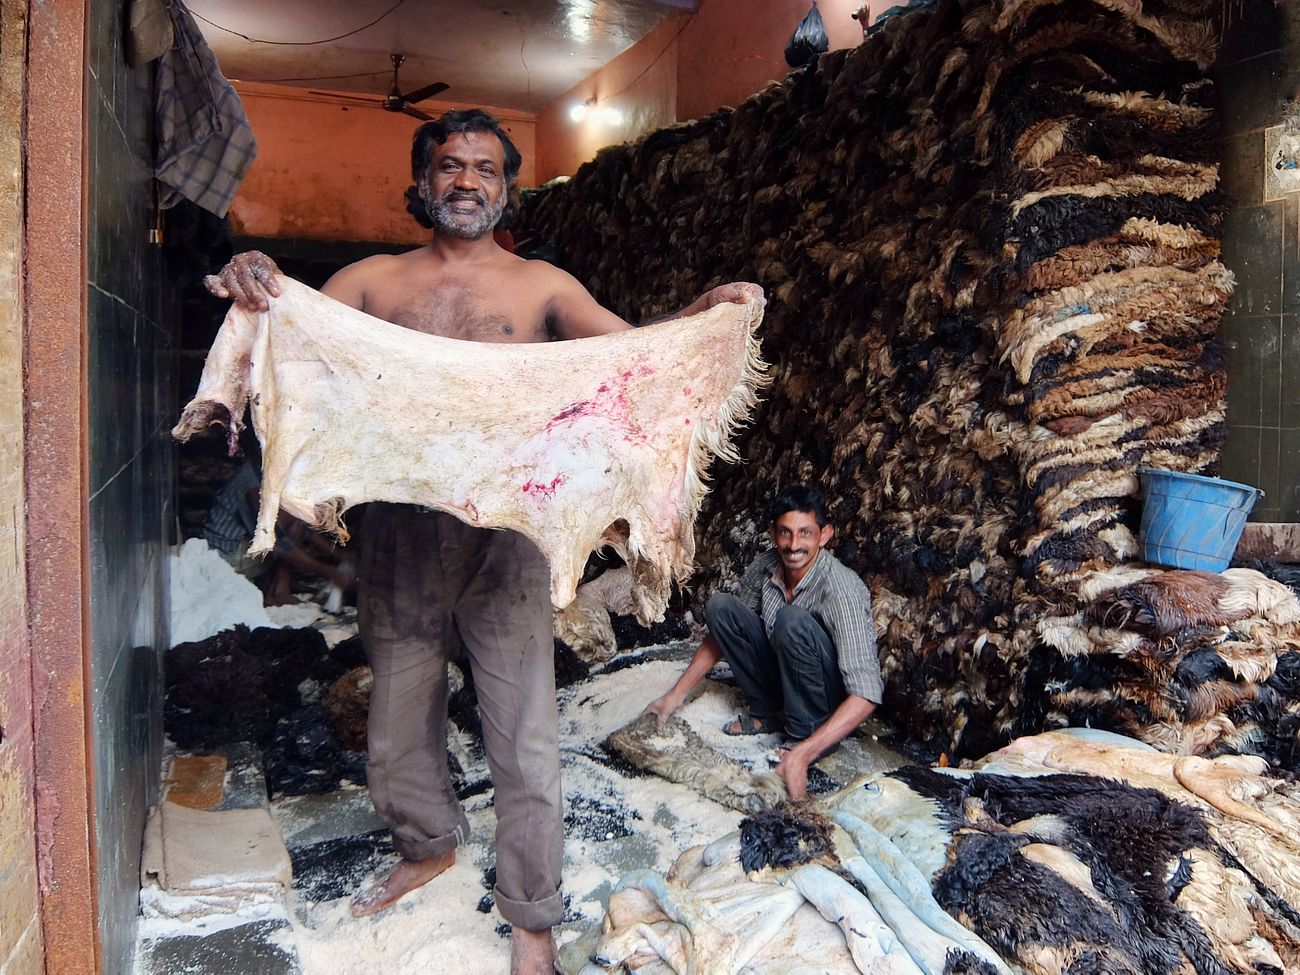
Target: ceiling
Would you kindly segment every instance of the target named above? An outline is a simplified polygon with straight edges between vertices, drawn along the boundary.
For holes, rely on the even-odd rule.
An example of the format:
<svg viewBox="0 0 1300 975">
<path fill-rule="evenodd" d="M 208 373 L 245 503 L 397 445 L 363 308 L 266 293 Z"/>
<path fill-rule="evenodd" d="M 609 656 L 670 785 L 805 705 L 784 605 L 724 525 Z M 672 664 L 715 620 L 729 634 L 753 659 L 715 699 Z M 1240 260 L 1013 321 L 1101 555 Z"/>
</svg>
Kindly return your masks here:
<svg viewBox="0 0 1300 975">
<path fill-rule="evenodd" d="M 441 81 L 451 86 L 439 100 L 535 112 L 636 42 L 671 13 L 696 10 L 693 0 L 357 0 L 185 0 L 227 75 L 231 80 L 291 85 L 295 87 L 386 94 L 392 81 L 391 53 L 407 55 L 399 76 L 404 93 Z"/>
</svg>

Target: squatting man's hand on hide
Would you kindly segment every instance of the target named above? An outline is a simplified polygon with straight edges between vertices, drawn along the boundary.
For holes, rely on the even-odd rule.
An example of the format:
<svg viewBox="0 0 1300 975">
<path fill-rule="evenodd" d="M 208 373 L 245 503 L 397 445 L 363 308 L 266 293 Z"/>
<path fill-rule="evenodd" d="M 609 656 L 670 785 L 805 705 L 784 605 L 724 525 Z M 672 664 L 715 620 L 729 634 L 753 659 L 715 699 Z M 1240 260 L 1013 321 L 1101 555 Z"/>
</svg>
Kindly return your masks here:
<svg viewBox="0 0 1300 975">
<path fill-rule="evenodd" d="M 228 299 L 251 311 L 266 311 L 270 308 L 268 297 L 278 297 L 281 291 L 273 276 L 280 272 L 273 260 L 259 250 L 239 253 L 216 275 L 209 275 L 204 278 L 204 285 L 210 293 L 219 298 Z"/>
<path fill-rule="evenodd" d="M 777 756 L 779 762 L 774 771 L 785 784 L 791 799 L 802 800 L 807 798 L 807 783 L 809 760 L 804 750 L 796 745 L 778 749 Z"/>
<path fill-rule="evenodd" d="M 644 710 L 643 714 L 653 714 L 656 718 L 657 731 L 663 731 L 668 719 L 677 709 L 682 702 L 670 691 L 650 703 Z"/>
</svg>

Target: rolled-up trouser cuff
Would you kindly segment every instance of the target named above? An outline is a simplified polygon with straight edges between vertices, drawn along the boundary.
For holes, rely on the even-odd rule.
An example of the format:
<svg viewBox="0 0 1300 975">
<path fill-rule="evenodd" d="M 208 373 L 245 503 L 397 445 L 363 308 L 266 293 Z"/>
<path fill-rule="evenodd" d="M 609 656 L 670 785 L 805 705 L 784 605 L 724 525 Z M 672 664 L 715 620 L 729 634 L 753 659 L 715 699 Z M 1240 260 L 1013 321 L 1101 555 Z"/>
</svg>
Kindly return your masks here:
<svg viewBox="0 0 1300 975">
<path fill-rule="evenodd" d="M 456 829 L 452 832 L 438 837 L 417 841 L 405 839 L 394 832 L 393 837 L 394 849 L 405 859 L 415 861 L 427 860 L 453 850 L 468 839 L 471 831 L 469 823 L 462 810 L 459 815 Z"/>
<path fill-rule="evenodd" d="M 529 902 L 513 900 L 503 895 L 498 887 L 493 889 L 494 897 L 497 908 L 502 917 L 511 924 L 529 931 L 540 931 L 549 930 L 562 920 L 564 909 L 563 898 L 559 891 L 539 901 Z"/>
</svg>

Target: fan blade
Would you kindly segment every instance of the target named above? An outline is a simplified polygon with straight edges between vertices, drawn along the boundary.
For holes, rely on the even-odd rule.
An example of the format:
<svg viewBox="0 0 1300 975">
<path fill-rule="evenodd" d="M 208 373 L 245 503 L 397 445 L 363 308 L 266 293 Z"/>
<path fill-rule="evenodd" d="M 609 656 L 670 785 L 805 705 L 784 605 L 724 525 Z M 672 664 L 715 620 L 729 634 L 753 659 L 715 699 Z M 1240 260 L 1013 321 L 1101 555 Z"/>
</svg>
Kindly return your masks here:
<svg viewBox="0 0 1300 975">
<path fill-rule="evenodd" d="M 378 106 L 382 104 L 381 100 L 359 96 L 341 94 L 333 92 L 313 91 L 308 90 L 308 94 L 313 95 L 336 99 L 350 100 L 364 102 Z"/>
<path fill-rule="evenodd" d="M 407 104 L 400 110 L 404 113 L 421 120 L 426 121 L 432 121 L 434 117 L 418 109 L 414 108 Z"/>
<path fill-rule="evenodd" d="M 450 85 L 440 82 L 436 82 L 419 89 L 418 89 L 403 96 L 406 101 L 413 103 L 425 100 L 448 89 Z"/>
</svg>

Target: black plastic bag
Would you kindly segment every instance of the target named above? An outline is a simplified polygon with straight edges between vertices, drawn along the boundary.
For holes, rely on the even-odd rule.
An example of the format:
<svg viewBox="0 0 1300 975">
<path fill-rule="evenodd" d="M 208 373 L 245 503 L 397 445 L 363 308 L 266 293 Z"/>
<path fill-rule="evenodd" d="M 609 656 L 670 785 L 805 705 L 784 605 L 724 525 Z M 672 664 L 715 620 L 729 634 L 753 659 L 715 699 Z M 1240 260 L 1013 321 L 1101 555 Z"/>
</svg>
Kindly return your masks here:
<svg viewBox="0 0 1300 975">
<path fill-rule="evenodd" d="M 787 63 L 793 68 L 802 67 L 814 61 L 829 48 L 829 39 L 815 1 L 792 35 L 785 49 L 784 55 Z"/>
</svg>

